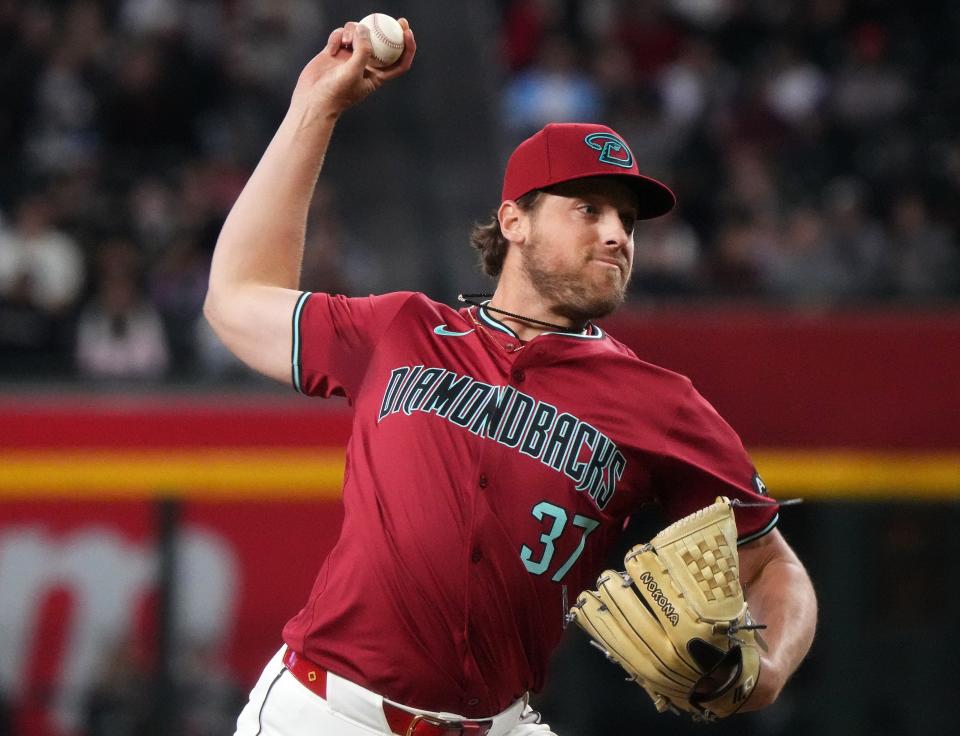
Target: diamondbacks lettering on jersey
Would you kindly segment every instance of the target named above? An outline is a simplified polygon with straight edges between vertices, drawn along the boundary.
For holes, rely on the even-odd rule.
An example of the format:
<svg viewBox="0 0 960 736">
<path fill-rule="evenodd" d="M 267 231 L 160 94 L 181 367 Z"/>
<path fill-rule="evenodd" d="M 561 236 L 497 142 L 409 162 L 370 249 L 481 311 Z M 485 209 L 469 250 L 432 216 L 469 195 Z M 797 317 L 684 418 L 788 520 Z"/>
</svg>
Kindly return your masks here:
<svg viewBox="0 0 960 736">
<path fill-rule="evenodd" d="M 588 492 L 601 510 L 609 503 L 626 468 L 626 460 L 613 441 L 593 426 L 573 415 L 519 391 L 513 386 L 492 385 L 445 369 L 419 365 L 397 367 L 391 371 L 378 415 L 378 423 L 393 414 L 402 413 L 408 416 L 415 412 L 434 414 L 476 435 L 490 439 L 535 459 L 574 480 L 578 492 Z"/>
</svg>

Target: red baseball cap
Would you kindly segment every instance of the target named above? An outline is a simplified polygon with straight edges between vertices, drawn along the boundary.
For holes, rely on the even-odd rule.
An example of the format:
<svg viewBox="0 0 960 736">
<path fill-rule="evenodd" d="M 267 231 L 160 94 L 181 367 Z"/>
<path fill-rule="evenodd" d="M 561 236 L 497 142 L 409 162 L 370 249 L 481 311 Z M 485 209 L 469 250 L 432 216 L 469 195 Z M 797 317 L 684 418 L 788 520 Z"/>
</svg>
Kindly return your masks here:
<svg viewBox="0 0 960 736">
<path fill-rule="evenodd" d="M 576 179 L 595 176 L 617 176 L 632 187 L 637 194 L 639 219 L 649 219 L 668 213 L 674 206 L 677 198 L 665 184 L 640 173 L 632 153 L 622 138 L 609 127 L 596 124 L 566 123 L 551 123 L 520 144 L 511 155 L 507 163 L 502 190 L 502 200 L 515 200 L 533 190 Z"/>
</svg>

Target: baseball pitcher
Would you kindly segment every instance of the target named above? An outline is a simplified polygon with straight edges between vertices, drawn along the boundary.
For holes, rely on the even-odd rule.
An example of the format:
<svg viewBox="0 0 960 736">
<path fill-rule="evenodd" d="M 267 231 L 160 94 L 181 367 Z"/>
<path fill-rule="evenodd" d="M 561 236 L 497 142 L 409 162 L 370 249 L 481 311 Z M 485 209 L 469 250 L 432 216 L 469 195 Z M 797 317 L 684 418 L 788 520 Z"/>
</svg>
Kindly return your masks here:
<svg viewBox="0 0 960 736">
<path fill-rule="evenodd" d="M 811 645 L 816 600 L 805 570 L 776 528 L 779 504 L 770 498 L 736 434 L 684 377 L 643 361 L 593 322 L 622 303 L 632 266 L 634 223 L 668 213 L 675 197 L 664 184 L 642 175 L 627 143 L 612 129 L 596 124 L 551 124 L 518 146 L 507 163 L 498 210 L 472 237 L 485 271 L 499 280 L 490 297 L 466 295 L 459 310 L 412 292 L 353 298 L 297 290 L 308 207 L 337 120 L 346 110 L 410 70 L 417 46 L 408 22 L 402 19 L 404 51 L 389 67 L 371 66 L 371 32 L 354 22 L 337 29 L 299 77 L 288 112 L 223 226 L 213 259 L 205 315 L 227 346 L 249 365 L 309 396 L 345 395 L 356 410 L 343 487 L 344 519 L 340 539 L 323 564 L 305 603 L 283 629 L 283 645 L 264 671 L 237 723 L 239 736 L 359 736 L 363 734 L 511 736 L 552 733 L 527 702 L 543 685 L 550 656 L 567 624 L 574 621 L 651 696 L 656 707 L 708 720 L 772 703 Z M 602 570 L 607 553 L 632 512 L 656 501 L 674 524 L 628 554 L 622 570 Z"/>
</svg>

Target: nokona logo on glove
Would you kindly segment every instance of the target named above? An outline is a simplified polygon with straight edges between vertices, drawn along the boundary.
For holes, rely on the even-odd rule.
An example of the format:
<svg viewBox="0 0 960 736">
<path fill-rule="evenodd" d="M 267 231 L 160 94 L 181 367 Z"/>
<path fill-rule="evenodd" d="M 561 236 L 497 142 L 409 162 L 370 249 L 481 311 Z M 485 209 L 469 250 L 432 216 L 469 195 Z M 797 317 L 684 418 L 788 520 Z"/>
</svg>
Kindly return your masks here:
<svg viewBox="0 0 960 736">
<path fill-rule="evenodd" d="M 650 572 L 643 572 L 636 582 L 643 584 L 647 589 L 652 599 L 656 602 L 663 612 L 665 617 L 676 627 L 679 623 L 679 617 L 674 607 L 657 583 Z"/>
</svg>

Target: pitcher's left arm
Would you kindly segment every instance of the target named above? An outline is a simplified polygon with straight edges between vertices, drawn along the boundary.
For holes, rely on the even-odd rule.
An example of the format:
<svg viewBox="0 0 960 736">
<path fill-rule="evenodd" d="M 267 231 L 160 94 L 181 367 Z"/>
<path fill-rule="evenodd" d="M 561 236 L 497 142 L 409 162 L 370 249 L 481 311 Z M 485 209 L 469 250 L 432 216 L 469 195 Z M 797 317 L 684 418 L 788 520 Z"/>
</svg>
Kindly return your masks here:
<svg viewBox="0 0 960 736">
<path fill-rule="evenodd" d="M 759 632 L 766 644 L 766 651 L 761 651 L 761 667 L 757 687 L 742 710 L 757 710 L 773 703 L 807 654 L 813 641 L 817 618 L 817 602 L 812 583 L 802 563 L 778 530 L 775 530 L 739 548 L 740 576 L 752 618 L 759 623 L 765 624 L 766 628 Z"/>
</svg>

